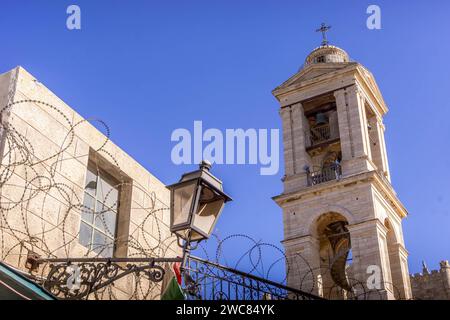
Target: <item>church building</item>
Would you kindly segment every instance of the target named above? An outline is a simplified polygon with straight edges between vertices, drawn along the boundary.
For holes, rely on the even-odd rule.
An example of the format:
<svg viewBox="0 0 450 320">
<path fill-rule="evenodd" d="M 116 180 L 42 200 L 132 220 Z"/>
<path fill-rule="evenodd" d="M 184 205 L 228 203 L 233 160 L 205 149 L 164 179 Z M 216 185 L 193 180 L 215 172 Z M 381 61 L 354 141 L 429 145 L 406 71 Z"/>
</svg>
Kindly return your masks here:
<svg viewBox="0 0 450 320">
<path fill-rule="evenodd" d="M 408 254 L 403 241 L 402 220 L 407 216 L 407 212 L 391 184 L 389 166 L 384 136 L 385 126 L 382 119 L 389 110 L 371 72 L 358 62 L 352 61 L 345 50 L 329 44 L 325 36 L 328 27 L 321 25 L 324 36 L 322 44 L 308 55 L 304 64 L 297 73 L 275 89 L 273 93 L 280 105 L 280 115 L 282 119 L 285 175 L 283 179 L 284 192 L 273 198 L 283 210 L 284 236 L 283 244 L 288 258 L 287 269 L 289 286 L 311 291 L 326 298 L 411 299 L 412 295 L 408 266 Z"/>
</svg>

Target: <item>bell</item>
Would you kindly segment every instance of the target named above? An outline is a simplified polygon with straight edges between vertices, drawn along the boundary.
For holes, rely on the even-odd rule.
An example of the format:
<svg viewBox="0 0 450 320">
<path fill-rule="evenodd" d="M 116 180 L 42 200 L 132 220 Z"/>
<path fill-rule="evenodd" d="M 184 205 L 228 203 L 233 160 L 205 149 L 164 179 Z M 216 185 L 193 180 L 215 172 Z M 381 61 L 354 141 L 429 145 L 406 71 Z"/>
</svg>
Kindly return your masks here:
<svg viewBox="0 0 450 320">
<path fill-rule="evenodd" d="M 318 125 L 327 124 L 328 122 L 327 116 L 323 113 L 320 112 L 316 114 L 316 125 Z"/>
</svg>

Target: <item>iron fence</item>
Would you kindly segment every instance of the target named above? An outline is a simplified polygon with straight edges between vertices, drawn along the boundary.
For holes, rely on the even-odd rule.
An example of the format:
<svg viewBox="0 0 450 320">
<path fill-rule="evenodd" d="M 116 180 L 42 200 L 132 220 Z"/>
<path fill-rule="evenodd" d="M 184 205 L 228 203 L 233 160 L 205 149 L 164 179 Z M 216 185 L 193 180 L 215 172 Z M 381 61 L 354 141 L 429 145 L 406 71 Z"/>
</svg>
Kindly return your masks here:
<svg viewBox="0 0 450 320">
<path fill-rule="evenodd" d="M 331 135 L 330 126 L 329 124 L 325 124 L 323 125 L 317 126 L 310 129 L 310 145 L 313 146 L 327 141 L 331 139 Z"/>
<path fill-rule="evenodd" d="M 282 284 L 247 273 L 214 263 L 197 257 L 191 256 L 187 261 L 185 281 L 185 287 L 188 299 L 195 300 L 314 300 L 322 298 L 300 290 L 286 286 Z"/>
<path fill-rule="evenodd" d="M 325 167 L 320 170 L 311 172 L 307 170 L 308 185 L 311 186 L 326 182 L 340 179 L 342 175 L 342 170 L 340 165 L 336 163 Z"/>
</svg>

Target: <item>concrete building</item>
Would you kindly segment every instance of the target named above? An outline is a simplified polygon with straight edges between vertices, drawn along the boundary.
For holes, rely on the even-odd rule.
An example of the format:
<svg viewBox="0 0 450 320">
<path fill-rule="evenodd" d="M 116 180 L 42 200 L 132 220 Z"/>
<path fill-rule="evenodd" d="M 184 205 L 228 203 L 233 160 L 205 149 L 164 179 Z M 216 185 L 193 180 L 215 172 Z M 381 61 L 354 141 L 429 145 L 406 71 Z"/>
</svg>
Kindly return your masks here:
<svg viewBox="0 0 450 320">
<path fill-rule="evenodd" d="M 311 52 L 306 59 L 304 66 L 293 76 L 272 92 L 281 105 L 280 113 L 282 120 L 285 167 L 284 192 L 274 199 L 283 210 L 284 234 L 283 244 L 288 258 L 288 285 L 312 292 L 328 298 L 339 299 L 353 297 L 376 299 L 412 298 L 407 259 L 408 255 L 403 242 L 402 220 L 408 213 L 398 198 L 390 182 L 390 175 L 385 143 L 383 117 L 388 110 L 373 75 L 359 63 L 351 61 L 349 55 L 342 49 L 325 43 Z"/>
<path fill-rule="evenodd" d="M 0 75 L 1 154 L 2 160 L 0 174 L 1 197 L 0 208 L 0 260 L 24 271 L 26 258 L 30 251 L 44 258 L 87 257 L 175 257 L 180 253 L 176 243 L 169 230 L 169 193 L 164 184 L 112 142 L 107 135 L 109 129 L 101 122 L 92 121 L 100 130 L 78 114 L 24 69 L 19 67 Z M 113 291 L 103 292 L 106 298 L 139 298 L 150 299 L 157 298 L 160 293 L 158 286 L 137 290 L 137 280 L 129 277 L 117 282 Z M 35 274 L 45 276 L 45 265 Z"/>
</svg>

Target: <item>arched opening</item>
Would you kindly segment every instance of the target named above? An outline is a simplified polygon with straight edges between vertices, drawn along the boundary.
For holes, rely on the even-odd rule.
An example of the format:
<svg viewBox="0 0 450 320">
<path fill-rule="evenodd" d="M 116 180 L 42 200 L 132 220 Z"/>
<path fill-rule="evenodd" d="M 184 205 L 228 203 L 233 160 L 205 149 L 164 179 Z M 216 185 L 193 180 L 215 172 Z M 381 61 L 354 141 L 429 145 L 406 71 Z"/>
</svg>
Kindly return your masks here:
<svg viewBox="0 0 450 320">
<path fill-rule="evenodd" d="M 334 299 L 342 299 L 346 297 L 348 291 L 351 291 L 351 286 L 348 275 L 349 261 L 348 259 L 351 252 L 351 247 L 350 234 L 347 228 L 348 222 L 341 214 L 332 212 L 321 215 L 317 220 L 315 226 L 317 238 L 319 242 L 320 271 L 319 276 L 321 281 L 320 286 L 320 290 L 325 298 Z"/>
</svg>

